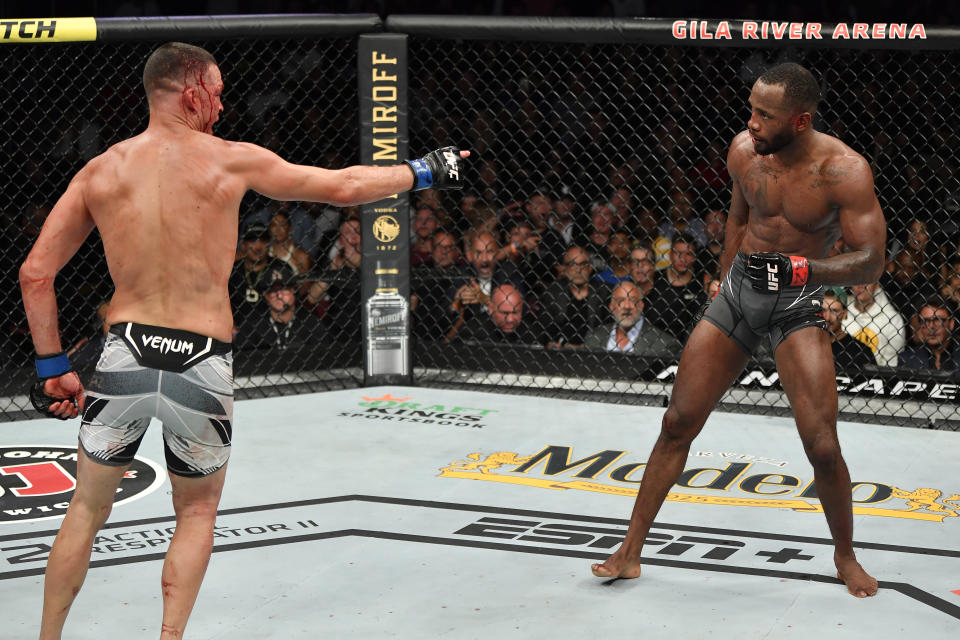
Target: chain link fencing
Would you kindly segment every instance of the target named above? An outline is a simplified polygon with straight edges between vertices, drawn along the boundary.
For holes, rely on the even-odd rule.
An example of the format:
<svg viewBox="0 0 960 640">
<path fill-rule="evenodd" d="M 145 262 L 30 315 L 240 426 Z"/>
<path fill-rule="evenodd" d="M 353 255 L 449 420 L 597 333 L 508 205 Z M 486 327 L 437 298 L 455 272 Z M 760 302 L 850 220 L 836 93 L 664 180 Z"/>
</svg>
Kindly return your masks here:
<svg viewBox="0 0 960 640">
<path fill-rule="evenodd" d="M 960 270 L 957 92 L 960 55 L 955 51 L 898 51 L 815 48 L 737 48 L 447 39 L 440 35 L 411 40 L 411 149 L 428 149 L 453 140 L 473 150 L 465 194 L 421 201 L 413 222 L 429 247 L 428 231 L 436 225 L 453 234 L 459 250 L 456 266 L 414 268 L 414 289 L 428 304 L 420 307 L 417 357 L 420 383 L 653 404 L 666 403 L 681 347 L 714 286 L 731 186 L 724 162 L 731 139 L 747 126 L 750 87 L 764 68 L 785 60 L 803 64 L 819 78 L 823 96 L 814 126 L 841 139 L 869 160 L 889 227 L 886 269 L 878 285 L 832 290 L 824 300 L 824 316 L 834 331 L 841 418 L 956 429 L 960 348 L 949 346 L 938 369 L 930 365 L 931 346 L 945 340 L 954 344 Z M 775 414 L 790 412 L 766 340 L 721 403 L 723 408 Z M 450 237 L 433 235 L 441 260 L 448 260 Z"/>
<path fill-rule="evenodd" d="M 957 429 L 958 369 L 948 348 L 939 369 L 930 368 L 924 343 L 955 339 L 960 284 L 956 108 L 960 52 L 943 50 L 796 48 L 709 47 L 624 43 L 592 33 L 581 42 L 545 42 L 537 33 L 514 29 L 510 37 L 460 40 L 419 34 L 409 37 L 410 149 L 416 154 L 453 143 L 472 150 L 464 192 L 420 192 L 411 197 L 414 383 L 659 405 L 668 398 L 680 349 L 710 289 L 731 189 L 724 162 L 730 139 L 746 126 L 749 88 L 765 66 L 788 59 L 812 68 L 824 92 L 815 128 L 837 136 L 869 160 L 889 227 L 887 268 L 878 288 L 840 290 L 826 300 L 826 316 L 848 334 L 836 346 L 841 418 Z M 73 174 L 91 157 L 145 127 L 147 112 L 138 75 L 147 56 L 163 40 L 85 44 L 5 45 L 0 53 L 7 75 L 18 83 L 0 99 L 8 141 L 0 199 L 8 230 L 0 271 L 8 292 L 0 341 L 4 372 L 0 416 L 12 420 L 30 407 L 24 395 L 32 379 L 32 352 L 16 274 L 45 217 Z M 235 365 L 239 396 L 329 389 L 362 384 L 358 211 L 297 203 L 274 203 L 251 194 L 241 204 L 241 240 L 230 292 L 236 316 Z M 261 143 L 291 161 L 337 168 L 355 163 L 358 145 L 356 37 L 188 40 L 211 50 L 224 70 L 226 109 L 215 132 L 223 138 Z M 94 367 L 103 335 L 102 308 L 112 290 L 96 231 L 56 280 L 63 339 L 81 373 Z M 721 408 L 775 414 L 790 412 L 768 349 L 761 348 L 722 401 Z M 264 296 L 287 291 L 296 311 L 295 331 L 276 326 Z M 635 329 L 619 336 L 614 321 Z"/>
</svg>

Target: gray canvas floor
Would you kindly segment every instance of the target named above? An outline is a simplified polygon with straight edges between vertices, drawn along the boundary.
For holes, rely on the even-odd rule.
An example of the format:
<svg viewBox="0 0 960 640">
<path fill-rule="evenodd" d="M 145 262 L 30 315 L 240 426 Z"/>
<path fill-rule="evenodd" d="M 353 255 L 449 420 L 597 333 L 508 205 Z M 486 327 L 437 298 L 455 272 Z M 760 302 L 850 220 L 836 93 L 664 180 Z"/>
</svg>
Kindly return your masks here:
<svg viewBox="0 0 960 640">
<path fill-rule="evenodd" d="M 840 638 L 960 637 L 960 433 L 841 423 L 840 437 L 855 486 L 855 533 L 860 561 L 882 584 L 877 598 L 855 600 L 835 578 L 826 523 L 811 488 L 812 475 L 790 419 L 716 413 L 694 445 L 683 477 L 663 507 L 644 552 L 648 564 L 640 580 L 608 582 L 591 577 L 588 565 L 609 555 L 624 533 L 637 481 L 658 431 L 662 409 L 447 390 L 390 387 L 238 402 L 233 447 L 213 558 L 185 637 L 194 639 L 353 638 L 578 638 L 622 635 L 649 638 Z M 157 637 L 160 613 L 159 572 L 173 523 L 158 426 L 154 423 L 141 447 L 135 480 L 123 490 L 93 555 L 93 566 L 67 622 L 64 638 Z M 76 423 L 41 420 L 0 424 L 0 639 L 37 637 L 46 547 L 52 540 L 69 493 L 70 450 L 75 451 Z"/>
</svg>

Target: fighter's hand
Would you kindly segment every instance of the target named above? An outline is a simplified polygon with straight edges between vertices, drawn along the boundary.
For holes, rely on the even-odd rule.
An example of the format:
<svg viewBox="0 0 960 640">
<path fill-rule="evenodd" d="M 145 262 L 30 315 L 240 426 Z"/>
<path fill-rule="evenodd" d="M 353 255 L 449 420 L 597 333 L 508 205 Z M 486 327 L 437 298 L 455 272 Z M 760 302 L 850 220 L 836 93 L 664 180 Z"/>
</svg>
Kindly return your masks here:
<svg viewBox="0 0 960 640">
<path fill-rule="evenodd" d="M 775 252 L 752 253 L 747 258 L 746 274 L 755 290 L 772 293 L 779 293 L 785 286 L 802 286 L 808 282 L 810 274 L 810 267 L 806 258 L 799 256 L 787 256 Z"/>
<path fill-rule="evenodd" d="M 77 417 L 85 406 L 85 391 L 77 373 L 72 370 L 59 376 L 37 380 L 31 388 L 29 397 L 35 409 L 48 416 L 64 420 Z"/>
<path fill-rule="evenodd" d="M 416 191 L 428 188 L 441 189 L 463 189 L 462 160 L 470 155 L 470 151 L 462 151 L 453 146 L 448 146 L 429 153 L 422 158 L 404 161 L 414 173 L 414 184 L 412 190 Z"/>
</svg>

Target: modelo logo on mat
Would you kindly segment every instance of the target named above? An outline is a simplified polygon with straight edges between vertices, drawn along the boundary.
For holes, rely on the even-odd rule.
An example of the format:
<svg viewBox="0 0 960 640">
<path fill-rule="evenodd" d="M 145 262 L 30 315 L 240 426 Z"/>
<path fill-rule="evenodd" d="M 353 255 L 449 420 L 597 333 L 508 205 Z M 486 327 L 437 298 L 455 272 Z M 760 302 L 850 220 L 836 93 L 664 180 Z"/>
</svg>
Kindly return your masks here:
<svg viewBox="0 0 960 640">
<path fill-rule="evenodd" d="M 53 445 L 23 445 L 19 446 L 0 446 L 0 523 L 34 521 L 62 517 L 76 488 L 77 462 L 78 448 Z M 114 503 L 118 505 L 145 496 L 163 483 L 163 469 L 154 462 L 137 456 L 131 464 L 119 486 Z"/>
<path fill-rule="evenodd" d="M 626 450 L 606 450 L 585 455 L 574 455 L 572 446 L 548 445 L 535 454 L 523 455 L 511 451 L 475 452 L 440 469 L 439 477 L 491 481 L 552 490 L 575 490 L 635 497 L 646 463 L 625 459 Z M 805 478 L 757 467 L 761 461 L 774 466 L 782 466 L 780 461 L 737 453 L 730 456 L 736 460 L 750 459 L 750 462 L 713 460 L 702 466 L 685 469 L 667 497 L 667 501 L 720 506 L 791 509 L 798 512 L 823 513 L 812 477 Z M 945 492 L 934 488 L 903 489 L 888 483 L 870 481 L 852 481 L 854 514 L 939 522 L 949 518 L 960 522 L 960 491 Z"/>
</svg>

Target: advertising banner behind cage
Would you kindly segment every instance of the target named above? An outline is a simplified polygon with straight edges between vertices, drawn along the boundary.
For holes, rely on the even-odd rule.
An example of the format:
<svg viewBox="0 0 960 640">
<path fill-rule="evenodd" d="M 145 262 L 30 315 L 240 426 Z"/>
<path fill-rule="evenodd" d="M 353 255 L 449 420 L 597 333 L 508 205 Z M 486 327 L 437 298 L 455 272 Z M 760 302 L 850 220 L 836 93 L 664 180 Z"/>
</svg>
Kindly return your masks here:
<svg viewBox="0 0 960 640">
<path fill-rule="evenodd" d="M 366 385 L 408 381 L 411 374 L 409 342 L 410 327 L 409 306 L 409 209 L 407 193 L 401 193 L 362 207 L 362 240 L 363 246 L 362 287 L 365 358 L 364 376 Z M 407 41 L 405 35 L 373 34 L 359 37 L 358 66 L 360 97 L 361 163 L 376 165 L 396 165 L 408 156 L 407 119 Z"/>
</svg>

